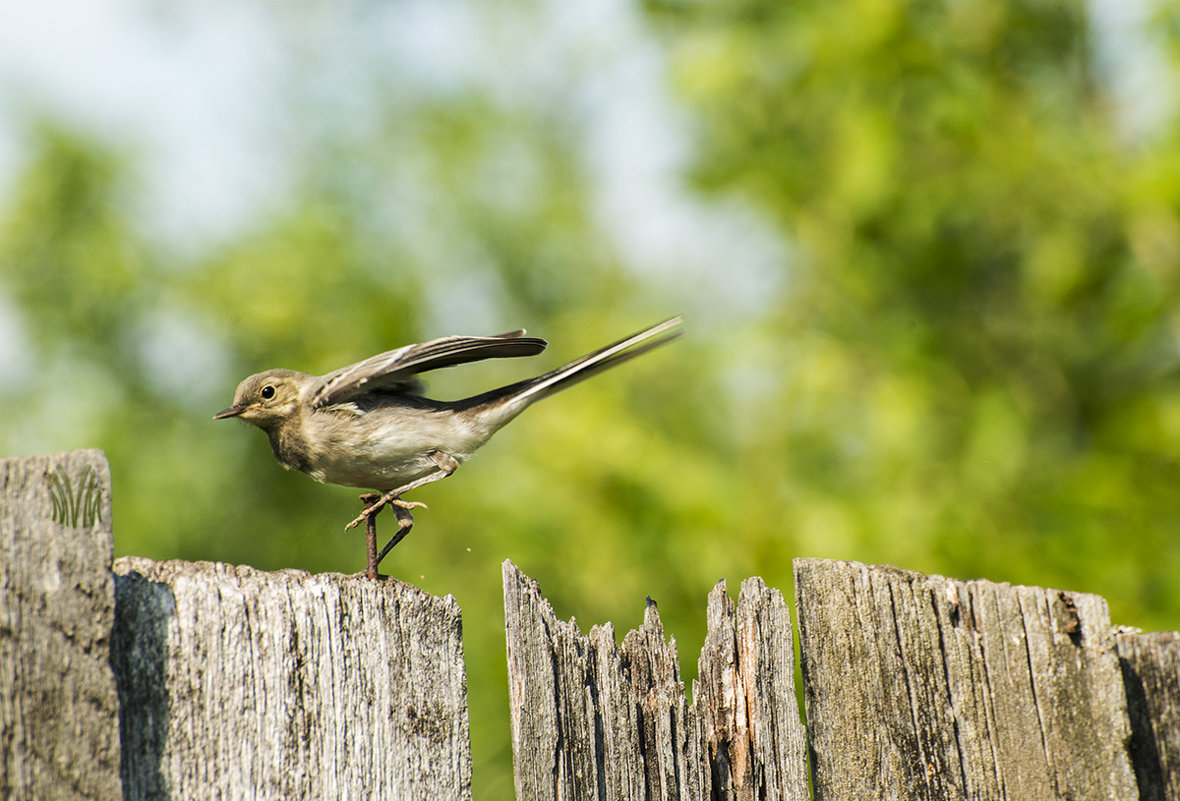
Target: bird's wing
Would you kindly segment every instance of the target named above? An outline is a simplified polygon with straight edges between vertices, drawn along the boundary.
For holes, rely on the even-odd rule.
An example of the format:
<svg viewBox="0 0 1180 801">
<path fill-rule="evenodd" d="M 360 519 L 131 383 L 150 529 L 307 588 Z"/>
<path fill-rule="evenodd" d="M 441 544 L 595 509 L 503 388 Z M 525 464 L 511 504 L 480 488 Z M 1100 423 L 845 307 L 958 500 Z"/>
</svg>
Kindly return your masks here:
<svg viewBox="0 0 1180 801">
<path fill-rule="evenodd" d="M 525 336 L 524 329 L 494 336 L 478 337 L 456 336 L 440 338 L 425 343 L 406 346 L 379 354 L 321 377 L 313 390 L 311 401 L 313 408 L 349 401 L 362 394 L 377 390 L 392 391 L 412 391 L 418 384 L 412 377 L 418 373 L 452 365 L 486 359 L 528 356 L 540 353 L 547 345 L 546 340 Z"/>
</svg>

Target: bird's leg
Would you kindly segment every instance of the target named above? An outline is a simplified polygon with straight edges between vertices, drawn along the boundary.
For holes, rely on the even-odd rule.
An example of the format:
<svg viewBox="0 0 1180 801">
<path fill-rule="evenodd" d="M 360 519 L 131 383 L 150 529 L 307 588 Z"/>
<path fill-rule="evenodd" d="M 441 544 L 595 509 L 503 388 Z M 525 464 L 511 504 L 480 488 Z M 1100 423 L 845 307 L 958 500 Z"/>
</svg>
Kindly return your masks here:
<svg viewBox="0 0 1180 801">
<path fill-rule="evenodd" d="M 376 563 L 379 564 L 389 551 L 399 543 L 410 531 L 413 525 L 414 521 L 413 517 L 409 509 L 395 504 L 390 504 L 397 518 L 399 527 L 398 531 L 375 557 Z"/>
<path fill-rule="evenodd" d="M 378 493 L 367 493 L 360 496 L 365 510 L 362 515 L 365 521 L 367 557 L 368 563 L 365 573 L 366 577 L 373 579 L 377 579 L 377 569 L 380 559 L 377 555 L 376 548 L 376 518 L 381 508 L 371 510 L 380 497 Z"/>
<path fill-rule="evenodd" d="M 398 521 L 398 531 L 378 554 L 376 548 L 376 518 L 381 509 L 372 509 L 381 496 L 376 493 L 367 493 L 360 496 L 365 505 L 365 525 L 366 531 L 367 565 L 364 575 L 371 579 L 379 578 L 378 568 L 380 563 L 390 550 L 400 542 L 409 532 L 413 525 L 413 517 L 410 510 L 392 501 L 388 504 L 394 511 Z"/>
<path fill-rule="evenodd" d="M 351 529 L 365 520 L 368 515 L 377 513 L 380 509 L 389 504 L 407 510 L 417 507 L 427 508 L 424 503 L 405 501 L 399 497 L 404 493 L 449 476 L 457 469 L 460 463 L 454 457 L 439 451 L 435 451 L 430 454 L 431 459 L 437 466 L 436 470 L 403 486 L 385 493 L 371 507 L 367 505 L 364 512 L 348 524 L 345 529 Z"/>
</svg>

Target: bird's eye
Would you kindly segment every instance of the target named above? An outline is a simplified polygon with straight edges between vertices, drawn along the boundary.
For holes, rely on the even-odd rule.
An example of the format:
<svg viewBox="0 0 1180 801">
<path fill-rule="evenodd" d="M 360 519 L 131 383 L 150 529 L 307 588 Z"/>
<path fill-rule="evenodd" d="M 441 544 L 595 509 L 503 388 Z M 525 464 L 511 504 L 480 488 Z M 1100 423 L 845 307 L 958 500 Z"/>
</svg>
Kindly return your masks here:
<svg viewBox="0 0 1180 801">
<path fill-rule="evenodd" d="M 274 397 L 275 393 L 275 389 L 272 385 L 268 385 L 263 387 L 260 394 L 263 399 L 270 399 Z"/>
</svg>

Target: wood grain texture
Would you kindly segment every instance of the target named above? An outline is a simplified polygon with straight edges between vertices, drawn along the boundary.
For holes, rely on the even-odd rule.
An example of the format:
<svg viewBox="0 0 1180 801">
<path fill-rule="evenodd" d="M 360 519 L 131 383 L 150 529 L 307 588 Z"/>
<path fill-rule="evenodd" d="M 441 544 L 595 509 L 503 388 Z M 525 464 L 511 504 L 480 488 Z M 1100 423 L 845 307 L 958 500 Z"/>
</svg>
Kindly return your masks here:
<svg viewBox="0 0 1180 801">
<path fill-rule="evenodd" d="M 559 621 L 535 583 L 507 561 L 503 572 L 508 646 L 510 707 L 518 799 L 628 799 L 807 799 L 804 738 L 793 688 L 794 663 L 789 614 L 781 595 L 755 579 L 745 582 L 736 608 L 721 582 L 709 596 L 709 630 L 690 706 L 680 674 L 674 641 L 665 638 L 656 606 L 649 598 L 643 626 L 627 634 L 618 646 L 611 624 L 594 627 L 583 636 L 574 621 Z"/>
<path fill-rule="evenodd" d="M 726 593 L 725 582 L 720 582 L 709 595 L 707 610 L 707 634 L 698 664 L 699 679 L 693 684 L 694 711 L 701 716 L 710 759 L 712 788 L 724 799 L 808 799 L 805 732 L 800 717 L 795 690 L 795 663 L 793 630 L 788 609 L 780 591 L 768 588 L 760 577 L 743 580 L 736 606 Z"/>
<path fill-rule="evenodd" d="M 109 466 L 101 450 L 85 450 L 59 454 L 0 460 L 0 597 L 0 799 L 120 799 L 118 713 L 115 679 L 110 666 L 110 637 L 115 615 L 114 581 L 110 569 L 112 555 Z"/>
<path fill-rule="evenodd" d="M 1130 734 L 1125 695 L 1106 604 L 1097 596 L 979 581 L 960 581 L 850 562 L 799 559 L 795 565 L 805 695 L 817 800 L 855 798 L 908 799 L 1139 799 L 1127 748 Z"/>
<path fill-rule="evenodd" d="M 117 560 L 117 617 L 113 649 L 122 711 L 124 798 L 129 799 L 470 799 L 471 777 L 467 707 L 459 609 L 452 598 L 438 599 L 404 583 L 330 574 L 311 575 L 298 571 L 266 572 L 214 563 L 156 562 L 138 557 Z"/>
<path fill-rule="evenodd" d="M 1140 788 L 1142 801 L 1163 801 L 1180 798 L 1180 633 L 1128 633 L 1117 635 L 1117 647 L 1128 697 L 1133 733 L 1131 752 Z"/>
</svg>

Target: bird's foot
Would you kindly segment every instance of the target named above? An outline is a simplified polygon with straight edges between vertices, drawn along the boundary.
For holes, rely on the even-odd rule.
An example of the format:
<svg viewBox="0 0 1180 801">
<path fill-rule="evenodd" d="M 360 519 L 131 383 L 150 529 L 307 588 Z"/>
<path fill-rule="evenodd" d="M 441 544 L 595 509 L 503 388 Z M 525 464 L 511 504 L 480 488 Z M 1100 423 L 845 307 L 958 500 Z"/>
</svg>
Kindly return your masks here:
<svg viewBox="0 0 1180 801">
<path fill-rule="evenodd" d="M 344 527 L 346 531 L 364 522 L 370 518 L 374 518 L 385 506 L 390 505 L 402 508 L 407 510 L 415 508 L 429 509 L 424 503 L 404 500 L 399 497 L 400 493 L 405 490 L 399 489 L 380 495 L 376 493 L 365 493 L 359 497 L 365 505 L 363 512 Z"/>
</svg>

